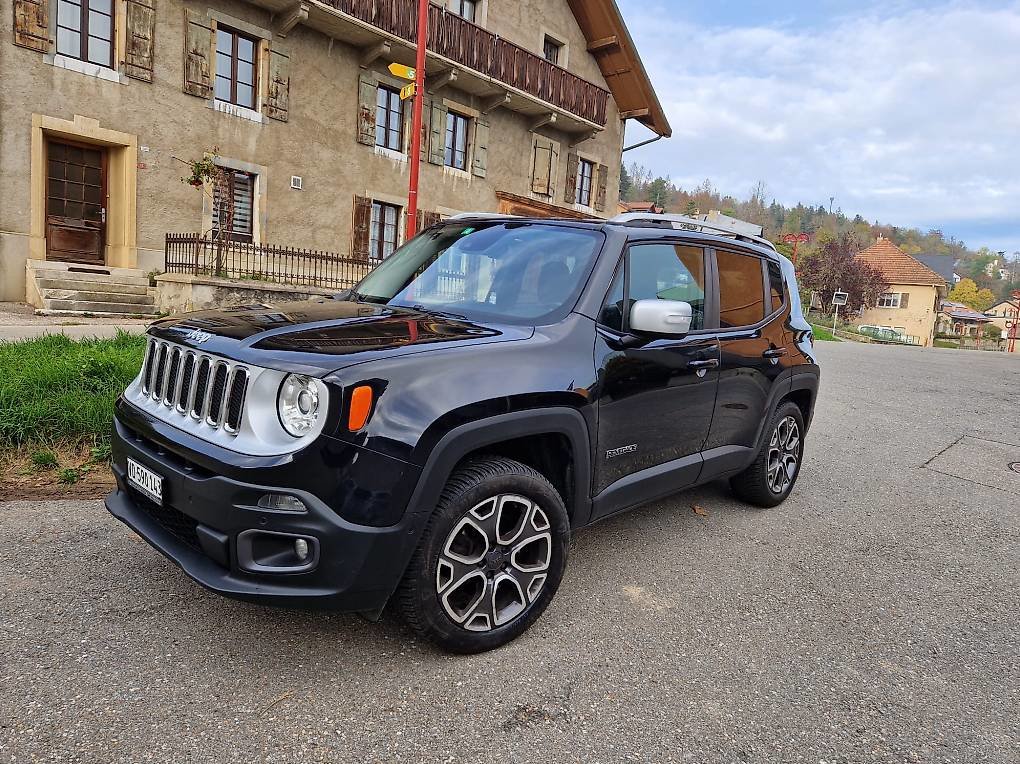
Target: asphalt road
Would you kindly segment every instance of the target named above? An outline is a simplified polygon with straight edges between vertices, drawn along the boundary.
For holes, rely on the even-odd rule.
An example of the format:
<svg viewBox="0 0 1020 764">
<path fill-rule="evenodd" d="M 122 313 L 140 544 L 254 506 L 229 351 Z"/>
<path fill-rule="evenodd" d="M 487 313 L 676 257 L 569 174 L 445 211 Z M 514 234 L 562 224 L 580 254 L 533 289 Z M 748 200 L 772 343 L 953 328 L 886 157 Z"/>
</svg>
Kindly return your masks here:
<svg viewBox="0 0 1020 764">
<path fill-rule="evenodd" d="M 373 625 L 352 616 L 279 611 L 227 601 L 205 592 L 109 516 L 98 502 L 9 503 L 0 507 L 0 761 L 121 762 L 621 762 L 1020 762 L 1020 474 L 1007 473 L 1007 461 L 1020 461 L 1020 356 L 823 343 L 824 382 L 805 467 L 793 497 L 770 512 L 744 508 L 713 485 L 604 523 L 577 536 L 563 587 L 545 615 L 527 635 L 501 651 L 474 657 L 451 657 L 410 638 L 393 617 Z M 705 518 L 690 510 L 694 502 L 709 511 Z"/>
</svg>

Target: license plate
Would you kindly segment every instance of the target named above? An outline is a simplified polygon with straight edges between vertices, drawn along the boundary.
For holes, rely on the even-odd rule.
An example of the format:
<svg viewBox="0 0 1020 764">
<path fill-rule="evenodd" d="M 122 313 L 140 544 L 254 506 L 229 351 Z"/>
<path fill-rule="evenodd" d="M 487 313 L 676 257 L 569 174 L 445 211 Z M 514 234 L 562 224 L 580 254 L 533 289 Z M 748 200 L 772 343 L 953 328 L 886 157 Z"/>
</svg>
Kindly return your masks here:
<svg viewBox="0 0 1020 764">
<path fill-rule="evenodd" d="M 159 505 L 163 503 L 162 492 L 163 478 L 156 473 L 132 459 L 127 458 L 127 475 L 128 483 Z"/>
</svg>

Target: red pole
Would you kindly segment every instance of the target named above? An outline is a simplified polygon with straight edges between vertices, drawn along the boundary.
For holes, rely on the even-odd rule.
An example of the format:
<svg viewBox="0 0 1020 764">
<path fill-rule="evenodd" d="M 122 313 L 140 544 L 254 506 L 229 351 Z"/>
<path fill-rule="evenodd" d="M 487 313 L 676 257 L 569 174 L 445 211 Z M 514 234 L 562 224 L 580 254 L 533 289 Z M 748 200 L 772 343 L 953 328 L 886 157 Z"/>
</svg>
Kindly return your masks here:
<svg viewBox="0 0 1020 764">
<path fill-rule="evenodd" d="M 416 232 L 416 220 L 418 205 L 418 191 L 419 183 L 423 96 L 425 73 L 429 0 L 418 0 L 418 33 L 415 75 L 415 90 L 413 106 L 409 188 L 406 225 L 406 239 L 412 238 Z"/>
</svg>

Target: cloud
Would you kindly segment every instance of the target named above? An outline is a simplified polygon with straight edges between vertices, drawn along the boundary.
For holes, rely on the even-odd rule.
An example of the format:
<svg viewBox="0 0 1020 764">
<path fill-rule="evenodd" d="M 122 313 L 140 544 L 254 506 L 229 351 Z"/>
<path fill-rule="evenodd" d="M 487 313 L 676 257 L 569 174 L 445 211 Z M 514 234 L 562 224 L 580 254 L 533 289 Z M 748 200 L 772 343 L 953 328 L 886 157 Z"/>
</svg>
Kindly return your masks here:
<svg viewBox="0 0 1020 764">
<path fill-rule="evenodd" d="M 901 3 L 848 15 L 813 18 L 808 26 L 772 25 L 738 26 L 731 14 L 726 26 L 689 21 L 670 3 L 657 5 L 624 0 L 622 8 L 674 129 L 674 138 L 625 155 L 689 188 L 709 176 L 722 191 L 745 197 L 756 181 L 765 179 L 776 198 L 785 203 L 827 204 L 830 196 L 847 212 L 894 224 L 941 228 L 977 247 L 987 242 L 966 238 L 967 233 L 995 229 L 998 243 L 1020 250 L 1020 2 L 991 7 L 956 3 L 910 8 Z"/>
</svg>

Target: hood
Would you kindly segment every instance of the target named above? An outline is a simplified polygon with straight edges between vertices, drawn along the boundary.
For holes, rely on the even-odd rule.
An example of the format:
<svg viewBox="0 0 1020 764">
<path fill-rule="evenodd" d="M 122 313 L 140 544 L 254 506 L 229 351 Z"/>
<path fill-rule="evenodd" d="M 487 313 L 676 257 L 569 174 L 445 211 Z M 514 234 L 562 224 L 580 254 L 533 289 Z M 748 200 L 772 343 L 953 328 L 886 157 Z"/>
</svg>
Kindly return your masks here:
<svg viewBox="0 0 1020 764">
<path fill-rule="evenodd" d="M 534 328 L 474 321 L 415 309 L 328 299 L 319 299 L 304 302 L 272 304 L 266 303 L 197 312 L 153 323 L 150 333 L 181 344 L 192 346 L 254 364 L 266 366 L 275 365 L 281 368 L 325 371 L 387 355 L 412 353 L 435 348 L 525 339 L 533 336 Z"/>
</svg>

